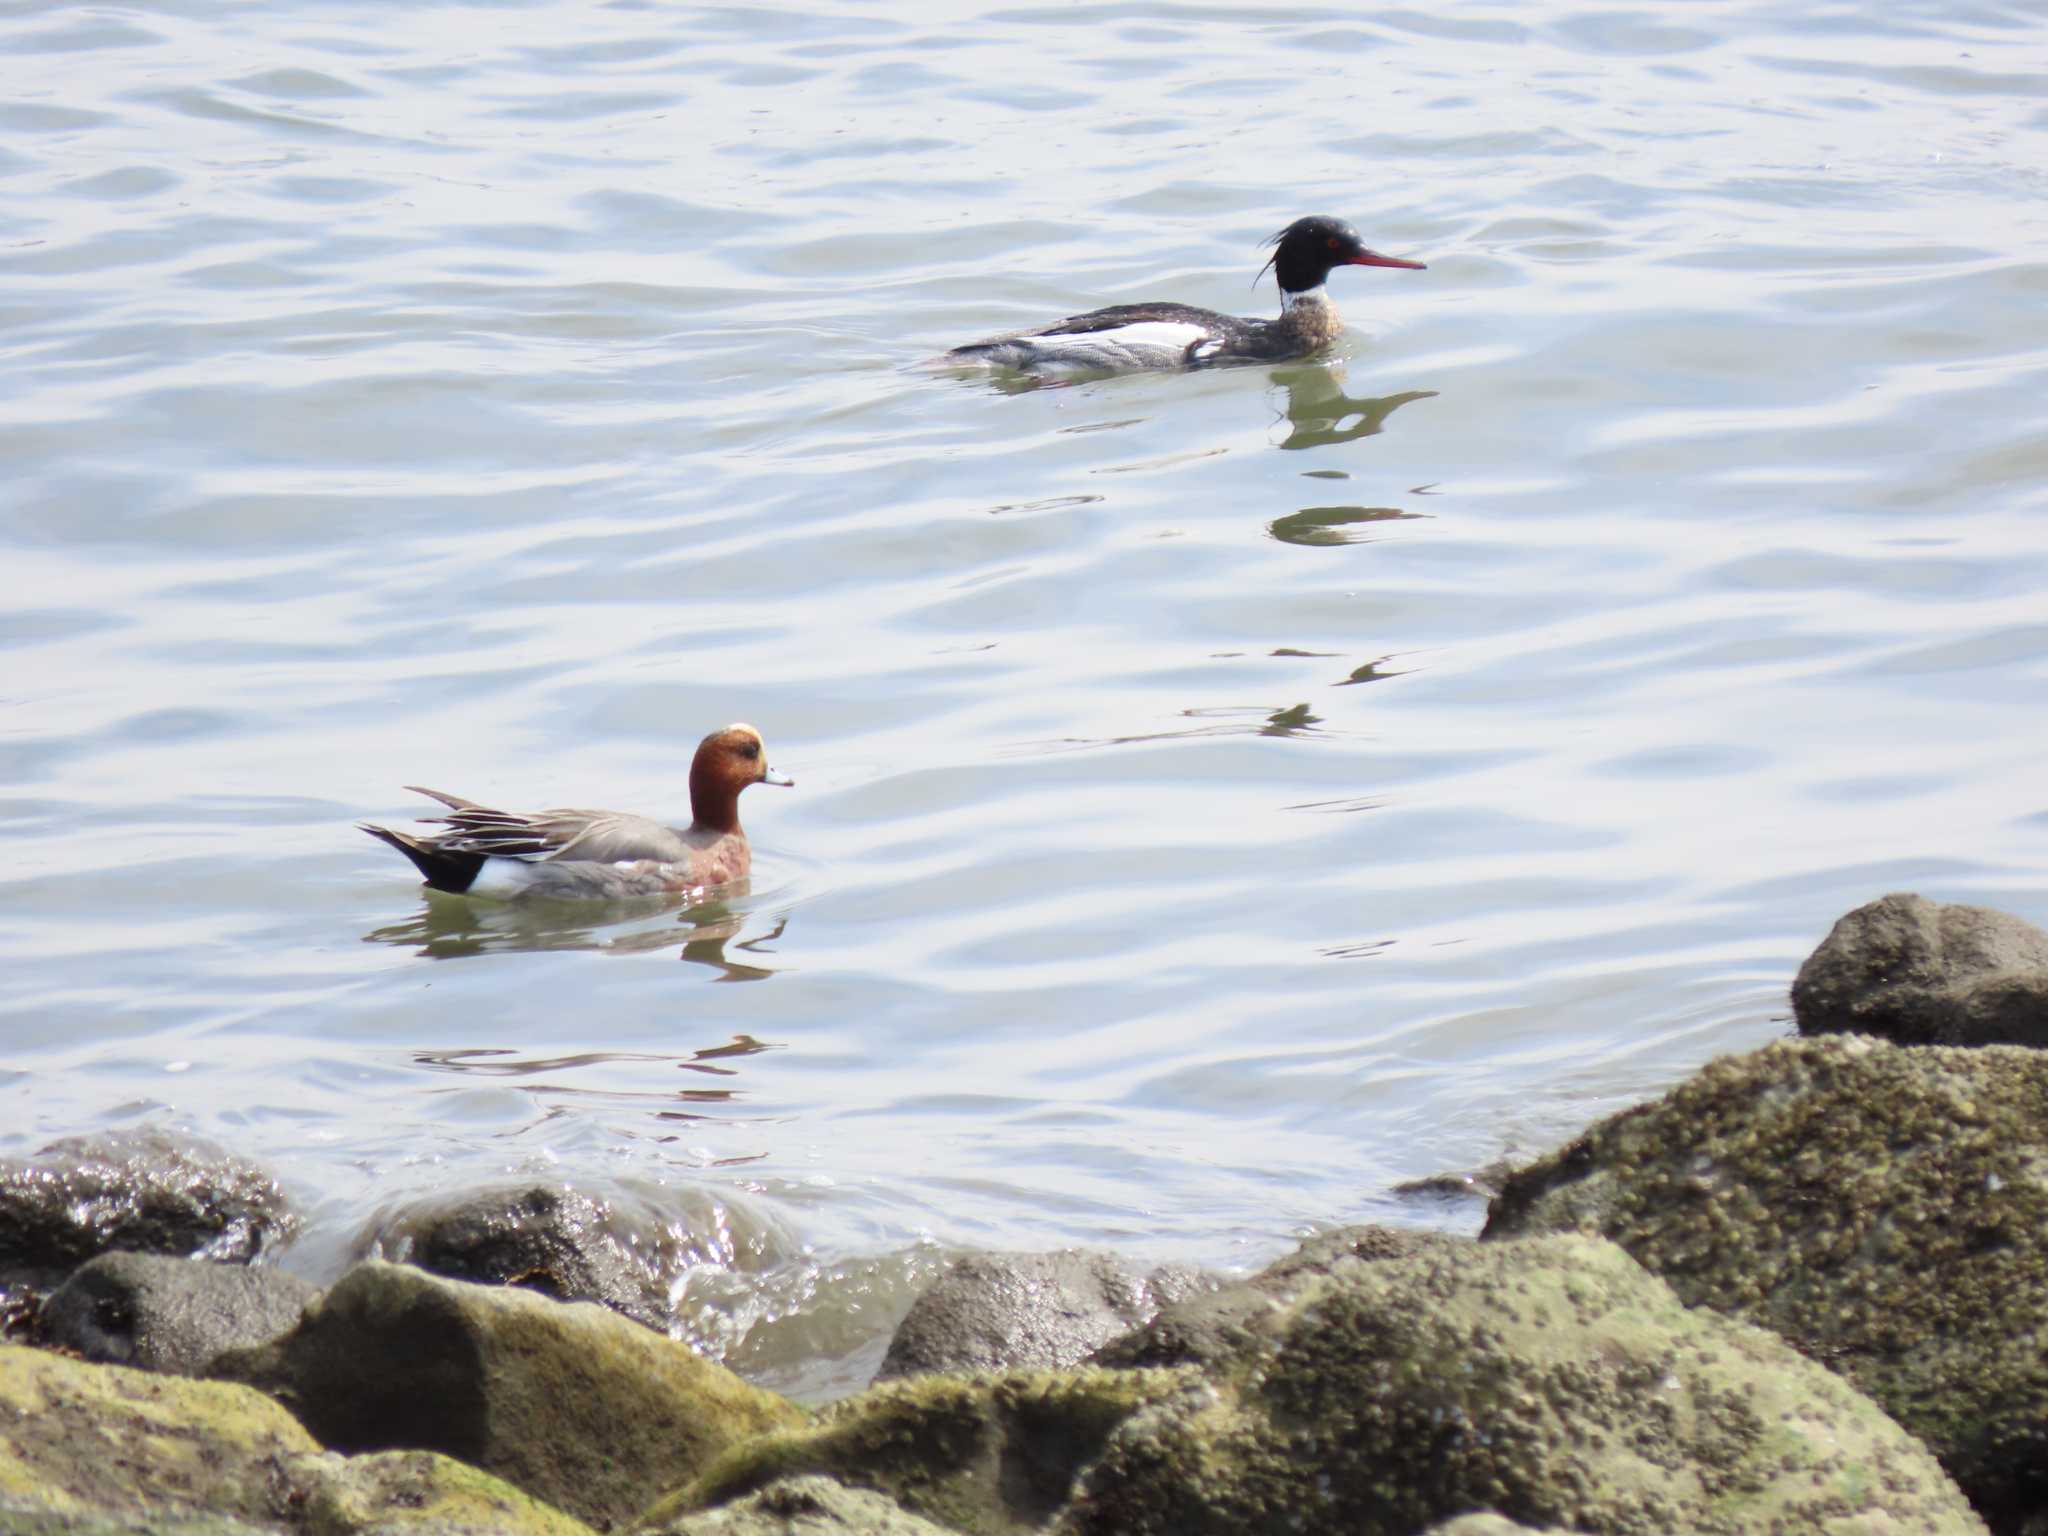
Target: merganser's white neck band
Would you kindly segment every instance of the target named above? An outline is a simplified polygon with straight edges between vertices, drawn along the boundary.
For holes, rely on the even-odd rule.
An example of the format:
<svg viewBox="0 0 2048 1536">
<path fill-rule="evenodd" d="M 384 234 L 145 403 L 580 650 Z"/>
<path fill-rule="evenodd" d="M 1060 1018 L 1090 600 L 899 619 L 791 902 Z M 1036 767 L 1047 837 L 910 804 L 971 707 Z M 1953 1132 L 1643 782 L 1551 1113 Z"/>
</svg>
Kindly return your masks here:
<svg viewBox="0 0 2048 1536">
<path fill-rule="evenodd" d="M 1293 293 L 1283 290 L 1281 294 L 1281 313 L 1286 314 L 1298 304 L 1304 302 L 1327 303 L 1326 285 L 1320 284 L 1312 288 Z"/>
</svg>

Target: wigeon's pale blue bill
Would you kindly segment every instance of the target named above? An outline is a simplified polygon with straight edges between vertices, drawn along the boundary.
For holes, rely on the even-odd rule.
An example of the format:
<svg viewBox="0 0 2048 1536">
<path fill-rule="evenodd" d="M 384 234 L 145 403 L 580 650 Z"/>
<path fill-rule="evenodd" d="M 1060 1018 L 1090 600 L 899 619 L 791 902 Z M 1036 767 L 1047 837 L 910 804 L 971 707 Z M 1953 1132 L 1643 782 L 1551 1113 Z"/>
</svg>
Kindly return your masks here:
<svg viewBox="0 0 2048 1536">
<path fill-rule="evenodd" d="M 794 780 L 786 774 L 770 769 L 764 769 L 760 782 L 771 785 L 782 787 L 794 787 Z"/>
</svg>

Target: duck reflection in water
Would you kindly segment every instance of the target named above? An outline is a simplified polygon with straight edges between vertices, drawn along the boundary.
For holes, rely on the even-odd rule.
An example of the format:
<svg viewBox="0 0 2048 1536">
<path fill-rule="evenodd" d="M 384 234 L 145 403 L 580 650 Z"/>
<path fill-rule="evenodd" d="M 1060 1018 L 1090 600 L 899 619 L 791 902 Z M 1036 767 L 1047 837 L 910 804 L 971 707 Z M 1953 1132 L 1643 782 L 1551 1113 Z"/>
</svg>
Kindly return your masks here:
<svg viewBox="0 0 2048 1536">
<path fill-rule="evenodd" d="M 416 1051 L 411 1059 L 417 1065 L 437 1071 L 516 1079 L 618 1064 L 654 1063 L 671 1065 L 683 1071 L 721 1078 L 739 1077 L 741 1069 L 724 1063 L 787 1048 L 740 1032 L 724 1043 L 694 1050 L 686 1056 L 640 1052 L 608 1051 L 586 1052 L 557 1056 L 529 1056 L 510 1048 L 490 1047 Z"/>
<path fill-rule="evenodd" d="M 1354 397 L 1346 394 L 1340 368 L 1324 363 L 1274 369 L 1268 378 L 1286 393 L 1284 420 L 1289 430 L 1275 446 L 1291 450 L 1338 444 L 1379 433 L 1393 412 L 1412 402 L 1436 397 L 1437 391 L 1410 391 L 1382 397 Z"/>
<path fill-rule="evenodd" d="M 789 915 L 780 914 L 769 931 L 735 943 L 752 913 L 735 913 L 722 901 L 685 908 L 670 923 L 666 906 L 652 926 L 628 927 L 636 910 L 643 912 L 653 903 L 644 900 L 607 904 L 603 911 L 613 922 L 594 922 L 590 903 L 474 903 L 462 898 L 429 893 L 420 912 L 405 922 L 377 928 L 365 935 L 365 941 L 414 948 L 423 958 L 450 959 L 488 953 L 583 950 L 619 955 L 644 954 L 677 947 L 683 961 L 713 969 L 720 981 L 757 981 L 775 974 L 774 968 L 730 959 L 727 947 L 760 955 L 785 932 Z M 744 881 L 733 894 L 745 894 Z"/>
<path fill-rule="evenodd" d="M 726 1123 L 764 1118 L 760 1114 L 736 1113 L 750 1096 L 739 1063 L 745 1058 L 786 1049 L 783 1045 L 736 1033 L 730 1040 L 681 1055 L 626 1051 L 597 1051 L 560 1055 L 536 1055 L 506 1046 L 414 1051 L 412 1064 L 428 1071 L 498 1079 L 517 1086 L 546 1106 L 546 1117 L 569 1112 L 567 1105 L 600 1099 L 645 1108 L 659 1121 L 715 1121 Z M 665 1067 L 691 1075 L 674 1087 L 657 1075 Z M 715 1161 L 718 1167 L 753 1160 L 761 1153 Z"/>
<path fill-rule="evenodd" d="M 1336 506 L 1312 506 L 1275 520 L 1267 525 L 1268 535 L 1279 541 L 1306 547 L 1343 545 L 1372 542 L 1374 536 L 1356 526 L 1426 518 L 1428 514 L 1411 512 L 1395 507 Z"/>
</svg>

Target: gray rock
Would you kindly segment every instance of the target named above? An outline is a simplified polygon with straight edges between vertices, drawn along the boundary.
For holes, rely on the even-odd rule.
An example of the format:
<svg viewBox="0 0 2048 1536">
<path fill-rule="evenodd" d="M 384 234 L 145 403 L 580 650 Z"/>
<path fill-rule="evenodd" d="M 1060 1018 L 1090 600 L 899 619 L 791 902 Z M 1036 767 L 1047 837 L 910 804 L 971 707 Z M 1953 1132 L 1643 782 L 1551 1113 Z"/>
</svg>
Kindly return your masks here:
<svg viewBox="0 0 2048 1536">
<path fill-rule="evenodd" d="M 652 1232 L 621 1234 L 609 1204 L 574 1189 L 538 1185 L 479 1191 L 409 1209 L 381 1222 L 376 1245 L 393 1257 L 448 1277 L 480 1283 L 523 1286 L 558 1300 L 599 1302 L 651 1327 L 666 1330 L 670 1312 L 658 1257 L 664 1245 Z"/>
<path fill-rule="evenodd" d="M 1902 1044 L 2013 1044 L 2039 1047 L 2048 1043 L 2048 933 L 2006 913 L 1975 906 L 1936 903 L 1914 894 L 1891 894 L 1846 914 L 1800 969 L 1791 993 L 1800 1034 L 1808 1035 L 1868 1033 Z"/>
<path fill-rule="evenodd" d="M 87 1359 L 179 1374 L 197 1374 L 221 1350 L 261 1345 L 291 1330 L 318 1289 L 302 1278 L 271 1267 L 245 1267 L 133 1253 L 104 1254 L 79 1268 L 43 1305 L 40 1326 L 45 1342 L 74 1350 Z"/>
<path fill-rule="evenodd" d="M 1148 1368 L 1207 1363 L 1230 1356 L 1246 1343 L 1254 1320 L 1275 1309 L 1280 1300 L 1269 1290 L 1250 1281 L 1186 1299 L 1162 1310 L 1154 1320 L 1105 1343 L 1089 1357 L 1088 1364 L 1117 1369 Z"/>
<path fill-rule="evenodd" d="M 210 1367 L 210 1374 L 260 1387 L 287 1405 L 326 1447 L 347 1452 L 433 1450 L 491 1473 L 532 1496 L 595 1526 L 617 1524 L 736 1444 L 761 1433 L 807 1422 L 802 1411 L 676 1343 L 594 1304 L 559 1304 L 520 1288 L 475 1285 L 434 1276 L 418 1269 L 370 1260 L 351 1270 L 306 1311 L 293 1333 L 260 1349 L 224 1353 Z"/>
<path fill-rule="evenodd" d="M 884 1496 L 818 1476 L 798 1476 L 773 1483 L 757 1492 L 711 1510 L 679 1517 L 661 1524 L 635 1527 L 635 1536 L 953 1536 L 948 1529 L 908 1512 Z"/>
<path fill-rule="evenodd" d="M 207 1143 L 153 1130 L 56 1141 L 30 1159 L 0 1161 L 0 1271 L 66 1271 L 101 1253 L 118 1250 L 246 1263 L 297 1226 L 279 1184 L 265 1171 Z"/>
<path fill-rule="evenodd" d="M 563 1301 L 594 1301 L 663 1332 L 682 1331 L 704 1348 L 718 1342 L 701 1335 L 700 1318 L 679 1315 L 671 1298 L 681 1292 L 680 1278 L 710 1268 L 724 1270 L 793 1254 L 796 1245 L 769 1222 L 726 1201 L 695 1190 L 612 1188 L 601 1194 L 563 1186 L 518 1185 L 472 1191 L 422 1202 L 379 1215 L 360 1245 L 367 1253 L 476 1283 L 520 1286 Z"/>
<path fill-rule="evenodd" d="M 1398 1183 L 1390 1187 L 1389 1194 L 1409 1202 L 1436 1202 L 1447 1206 L 1490 1199 L 1499 1189 L 1516 1165 L 1506 1159 L 1499 1159 L 1475 1169 L 1444 1172 Z"/>
<path fill-rule="evenodd" d="M 1050 1528 L 1058 1536 L 1245 1536 L 1307 1531 L 1405 1536 L 1480 1508 L 1523 1522 L 1580 1531 L 1869 1536 L 1882 1531 L 1977 1534 L 1985 1527 L 1927 1451 L 1852 1386 L 1765 1332 L 1686 1305 L 1615 1246 L 1593 1238 L 1553 1237 L 1510 1243 L 1466 1243 L 1373 1262 L 1342 1262 L 1254 1325 L 1254 1338 L 1238 1356 L 1209 1368 L 1198 1387 L 1129 1414 L 1113 1430 Z"/>
<path fill-rule="evenodd" d="M 1368 1225 L 1335 1229 L 1307 1239 L 1296 1250 L 1245 1281 L 1210 1292 L 1194 1294 L 1165 1306 L 1153 1320 L 1105 1344 L 1090 1357 L 1091 1363 L 1108 1367 L 1131 1368 L 1213 1363 L 1237 1352 L 1247 1343 L 1253 1322 L 1289 1301 L 1307 1281 L 1328 1273 L 1344 1259 L 1378 1260 L 1469 1245 L 1472 1240 L 1433 1232 Z"/>
<path fill-rule="evenodd" d="M 1485 1239 L 1576 1229 L 1612 1237 L 1689 1303 L 1764 1326 L 1839 1372 L 1927 1442 L 1997 1531 L 2017 1532 L 2039 1511 L 2048 1447 L 2048 1356 L 2033 1342 L 2048 1337 L 2048 1054 L 2015 1046 L 1901 1048 L 1856 1035 L 1779 1043 L 1749 1055 L 1715 1061 L 1661 1100 L 1612 1117 L 1512 1179 L 1493 1207 Z"/>
<path fill-rule="evenodd" d="M 875 1380 L 931 1373 L 1076 1365 L 1104 1343 L 1153 1317 L 1163 1304 L 1219 1285 L 1221 1281 L 1184 1267 L 1164 1267 L 1142 1276 L 1111 1255 L 1064 1251 L 1034 1254 L 986 1254 L 963 1257 L 919 1295 L 893 1337 Z"/>
</svg>

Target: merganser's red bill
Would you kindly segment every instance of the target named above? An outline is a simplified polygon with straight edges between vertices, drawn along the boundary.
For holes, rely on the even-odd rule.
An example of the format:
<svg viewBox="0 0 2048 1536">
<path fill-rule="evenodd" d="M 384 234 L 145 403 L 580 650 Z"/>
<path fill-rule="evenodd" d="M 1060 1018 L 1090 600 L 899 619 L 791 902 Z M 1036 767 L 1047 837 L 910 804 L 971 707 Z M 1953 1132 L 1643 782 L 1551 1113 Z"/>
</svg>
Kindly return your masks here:
<svg viewBox="0 0 2048 1536">
<path fill-rule="evenodd" d="M 1387 256 L 1370 250 L 1366 250 L 1351 258 L 1346 264 L 1413 270 L 1427 270 L 1426 264 L 1420 262 Z"/>
</svg>

